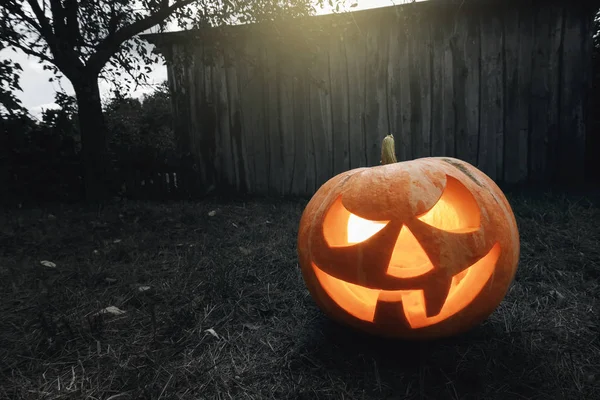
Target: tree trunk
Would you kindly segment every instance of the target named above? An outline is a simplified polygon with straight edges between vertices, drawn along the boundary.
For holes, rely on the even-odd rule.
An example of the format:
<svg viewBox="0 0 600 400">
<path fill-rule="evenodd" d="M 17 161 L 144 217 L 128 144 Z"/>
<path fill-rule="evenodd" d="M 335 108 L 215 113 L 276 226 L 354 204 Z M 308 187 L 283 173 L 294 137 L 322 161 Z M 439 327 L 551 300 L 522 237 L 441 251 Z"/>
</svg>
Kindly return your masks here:
<svg viewBox="0 0 600 400">
<path fill-rule="evenodd" d="M 86 201 L 93 203 L 100 203 L 108 197 L 108 162 L 106 129 L 102 111 L 101 101 L 97 76 L 84 75 L 73 83 L 78 105 L 78 113 L 82 147 L 82 160 L 84 168 L 84 184 Z"/>
</svg>

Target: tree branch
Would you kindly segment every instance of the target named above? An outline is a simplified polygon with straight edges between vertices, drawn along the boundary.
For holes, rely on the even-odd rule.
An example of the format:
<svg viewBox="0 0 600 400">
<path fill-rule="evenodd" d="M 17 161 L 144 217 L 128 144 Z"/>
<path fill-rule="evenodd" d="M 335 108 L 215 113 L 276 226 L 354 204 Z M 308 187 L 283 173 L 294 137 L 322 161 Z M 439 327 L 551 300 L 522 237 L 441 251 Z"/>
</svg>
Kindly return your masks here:
<svg viewBox="0 0 600 400">
<path fill-rule="evenodd" d="M 119 55 L 120 54 L 115 54 L 116 57 L 115 58 L 120 66 L 122 67 L 131 78 L 134 83 L 136 84 L 136 89 L 135 87 L 136 90 L 138 85 L 137 82 L 138 81 L 137 79 L 133 74 L 127 64 Z"/>
<path fill-rule="evenodd" d="M 119 29 L 113 34 L 109 34 L 97 47 L 97 51 L 89 59 L 88 66 L 95 71 L 99 72 L 113 55 L 115 54 L 121 44 L 135 35 L 158 24 L 166 19 L 175 11 L 197 0 L 180 0 L 170 6 L 161 8 L 156 13 L 152 14 L 147 17 L 132 23 Z"/>
<path fill-rule="evenodd" d="M 44 13 L 37 2 L 37 0 L 27 0 L 39 23 L 40 30 L 40 34 L 45 38 L 51 48 L 56 45 L 56 39 L 52 30 L 50 23 L 44 14 Z"/>
<path fill-rule="evenodd" d="M 117 14 L 116 10 L 113 3 L 111 3 L 110 8 L 110 15 L 108 23 L 108 35 L 114 35 L 117 29 L 119 21 L 120 21 L 120 14 Z"/>
<path fill-rule="evenodd" d="M 51 12 L 53 17 L 54 29 L 55 34 L 58 40 L 58 45 L 62 46 L 61 49 L 66 54 L 75 50 L 76 46 L 81 42 L 81 37 L 77 17 L 78 5 L 76 0 L 50 0 Z"/>
<path fill-rule="evenodd" d="M 43 11 L 36 0 L 27 0 L 35 15 L 40 25 L 41 30 L 40 35 L 45 39 L 54 58 L 53 64 L 57 66 L 69 79 L 73 78 L 74 74 L 82 68 L 83 64 L 79 59 L 73 48 L 65 48 L 64 43 L 65 38 L 55 35 L 50 24 Z M 57 3 L 60 4 L 59 0 L 51 0 L 52 11 L 54 18 L 60 18 L 61 11 L 55 10 Z M 60 22 L 54 21 L 55 24 L 60 24 Z"/>
<path fill-rule="evenodd" d="M 66 28 L 64 15 L 64 11 L 61 0 L 50 0 L 50 8 L 52 16 L 54 32 L 57 37 L 62 38 L 67 38 L 66 32 Z"/>
<path fill-rule="evenodd" d="M 14 3 L 10 3 L 4 6 L 9 12 L 10 12 L 18 16 L 25 22 L 29 24 L 37 31 L 41 34 L 42 32 L 40 25 L 32 18 L 25 13 L 22 9 L 21 7 L 17 7 Z"/>
<path fill-rule="evenodd" d="M 9 45 L 17 48 L 25 53 L 25 54 L 36 57 L 46 62 L 56 65 L 54 60 L 42 53 L 32 50 L 31 48 L 9 38 L 3 38 L 4 41 Z"/>
<path fill-rule="evenodd" d="M 81 33 L 79 25 L 78 16 L 79 6 L 77 0 L 65 0 L 65 6 L 66 28 L 69 39 L 70 38 L 72 47 L 78 46 L 81 42 Z"/>
</svg>

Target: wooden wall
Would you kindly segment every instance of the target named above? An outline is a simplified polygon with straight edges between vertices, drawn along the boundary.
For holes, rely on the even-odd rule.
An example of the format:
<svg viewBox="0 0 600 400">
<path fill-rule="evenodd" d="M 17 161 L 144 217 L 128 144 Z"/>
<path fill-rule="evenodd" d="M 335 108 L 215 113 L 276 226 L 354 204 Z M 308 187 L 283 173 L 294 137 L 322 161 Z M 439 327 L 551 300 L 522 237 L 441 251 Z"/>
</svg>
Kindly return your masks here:
<svg viewBox="0 0 600 400">
<path fill-rule="evenodd" d="M 182 149 L 197 157 L 202 183 L 257 193 L 288 194 L 311 194 L 330 177 L 351 168 L 379 165 L 381 139 L 390 132 L 395 135 L 398 161 L 428 156 L 454 156 L 476 165 L 496 181 L 507 183 L 580 181 L 583 177 L 589 89 L 591 85 L 591 26 L 594 10 L 576 1 L 435 1 L 358 12 L 344 15 L 314 17 L 292 23 L 266 24 L 153 36 L 150 40 L 158 44 L 169 61 L 169 74 Z"/>
</svg>

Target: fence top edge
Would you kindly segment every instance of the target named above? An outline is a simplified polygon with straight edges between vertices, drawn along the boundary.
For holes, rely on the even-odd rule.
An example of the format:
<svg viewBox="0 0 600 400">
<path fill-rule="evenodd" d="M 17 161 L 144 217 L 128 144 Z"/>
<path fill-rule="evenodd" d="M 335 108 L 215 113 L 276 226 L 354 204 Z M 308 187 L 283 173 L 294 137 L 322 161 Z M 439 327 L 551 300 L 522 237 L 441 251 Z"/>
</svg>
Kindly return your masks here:
<svg viewBox="0 0 600 400">
<path fill-rule="evenodd" d="M 600 0 L 428 0 L 355 11 L 285 19 L 236 25 L 227 25 L 186 30 L 172 32 L 152 33 L 140 35 L 143 39 L 159 47 L 163 47 L 178 44 L 201 43 L 208 43 L 216 39 L 230 35 L 245 35 L 257 32 L 268 33 L 274 29 L 315 28 L 342 24 L 357 23 L 363 24 L 368 21 L 382 16 L 397 15 L 403 12 L 431 13 L 430 17 L 446 14 L 444 8 L 451 8 L 459 12 L 467 12 L 476 9 L 489 9 L 489 7 L 511 7 L 515 6 L 529 8 L 536 5 L 541 6 L 547 6 L 551 3 L 569 6 L 575 6 L 583 4 L 600 7 Z"/>
</svg>

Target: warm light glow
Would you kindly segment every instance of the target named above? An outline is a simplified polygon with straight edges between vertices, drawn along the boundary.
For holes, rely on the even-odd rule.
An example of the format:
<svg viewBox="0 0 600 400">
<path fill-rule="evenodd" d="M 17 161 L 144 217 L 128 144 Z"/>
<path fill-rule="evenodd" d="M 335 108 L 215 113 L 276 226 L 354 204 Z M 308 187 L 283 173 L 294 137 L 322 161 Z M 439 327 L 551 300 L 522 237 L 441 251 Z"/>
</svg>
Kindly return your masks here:
<svg viewBox="0 0 600 400">
<path fill-rule="evenodd" d="M 347 226 L 347 240 L 348 244 L 360 243 L 368 239 L 385 227 L 386 223 L 376 222 L 364 219 L 353 214 L 350 214 L 348 219 Z"/>
<path fill-rule="evenodd" d="M 418 219 L 434 227 L 445 231 L 461 233 L 477 231 L 480 225 L 480 209 L 474 197 L 467 188 L 454 178 L 447 176 L 447 181 L 443 192 L 440 198 L 432 208 L 424 214 L 418 217 Z"/>
<path fill-rule="evenodd" d="M 325 217 L 322 225 L 323 235 L 328 245 L 333 248 L 338 247 L 344 247 L 365 241 L 381 230 L 390 221 L 371 221 L 362 218 L 349 212 L 343 205 L 341 196 L 339 196 L 330 207 Z"/>
<path fill-rule="evenodd" d="M 418 219 L 428 224 L 447 231 L 454 229 L 460 225 L 460 219 L 454 207 L 453 207 L 442 198 L 441 198 L 432 209 Z"/>
<path fill-rule="evenodd" d="M 500 255 L 500 246 L 497 242 L 486 255 L 467 269 L 456 275 L 452 279 L 450 290 L 447 298 L 441 310 L 436 316 L 426 317 L 425 294 L 423 290 L 386 291 L 366 288 L 334 278 L 321 270 L 312 262 L 312 266 L 318 280 L 331 299 L 350 314 L 363 321 L 374 322 L 376 307 L 379 300 L 402 302 L 405 317 L 412 328 L 419 328 L 429 326 L 440 322 L 459 312 L 471 303 L 479 294 L 494 272 L 497 261 Z"/>
<path fill-rule="evenodd" d="M 387 272 L 388 275 L 400 278 L 409 278 L 423 275 L 434 268 L 429 258 L 417 240 L 408 227 L 403 226 L 396 242 Z"/>
<path fill-rule="evenodd" d="M 424 292 L 422 290 L 418 291 L 414 291 L 402 299 L 406 317 L 412 328 L 418 328 L 432 325 L 442 321 L 457 313 L 469 305 L 479 294 L 494 272 L 497 261 L 500 255 L 500 246 L 497 242 L 486 255 L 466 270 L 458 274 L 453 277 L 449 293 L 444 305 L 441 310 L 437 315 L 430 317 L 426 317 Z"/>
<path fill-rule="evenodd" d="M 410 290 L 388 291 L 366 288 L 354 283 L 345 282 L 322 271 L 313 263 L 313 268 L 320 283 L 331 299 L 350 314 L 364 321 L 375 322 L 375 313 L 379 302 L 402 303 L 398 310 L 404 310 L 404 316 L 398 316 L 399 319 L 406 319 L 412 328 L 430 326 L 446 319 L 462 310 L 474 300 L 493 274 L 500 252 L 500 247 L 497 243 L 486 255 L 470 267 L 454 276 L 446 282 L 450 287 L 447 297 L 438 315 L 427 317 L 426 304 L 428 298 L 438 293 L 427 292 L 427 288 Z M 472 193 L 455 178 L 447 175 L 444 190 L 436 203 L 425 213 L 416 217 L 421 221 L 435 228 L 447 231 L 460 233 L 477 231 L 480 226 L 480 209 Z M 330 247 L 343 247 L 366 241 L 384 228 L 389 221 L 371 221 L 353 214 L 345 208 L 340 195 L 327 212 L 322 227 L 325 239 Z M 408 279 L 424 275 L 435 268 L 422 246 L 408 227 L 403 225 L 395 243 L 387 271 L 388 276 L 404 279 Z"/>
</svg>

